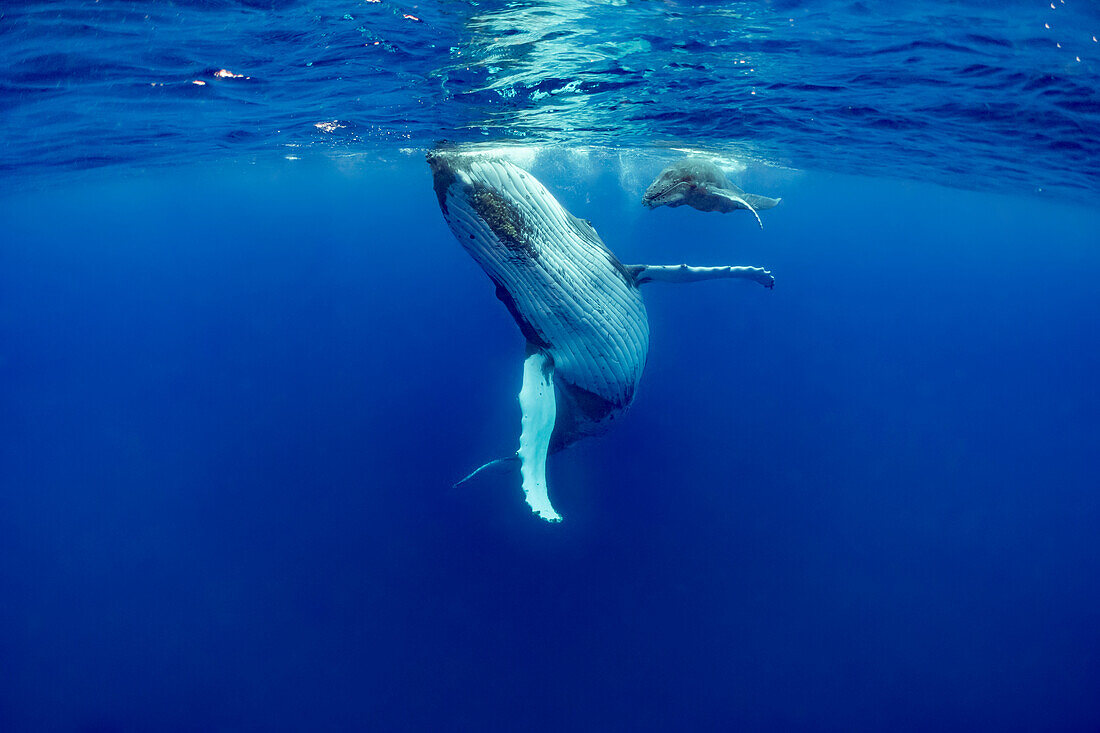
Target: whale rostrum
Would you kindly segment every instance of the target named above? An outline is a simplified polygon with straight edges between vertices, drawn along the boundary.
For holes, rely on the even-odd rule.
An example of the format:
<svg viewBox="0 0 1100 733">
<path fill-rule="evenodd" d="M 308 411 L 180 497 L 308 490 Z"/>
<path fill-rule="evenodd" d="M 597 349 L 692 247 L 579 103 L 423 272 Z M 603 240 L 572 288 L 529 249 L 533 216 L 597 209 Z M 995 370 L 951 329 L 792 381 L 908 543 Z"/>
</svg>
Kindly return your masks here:
<svg viewBox="0 0 1100 733">
<path fill-rule="evenodd" d="M 782 200 L 748 193 L 729 182 L 722 170 L 712 161 L 705 158 L 691 157 L 681 160 L 665 168 L 643 194 L 642 204 L 651 209 L 663 206 L 675 207 L 687 205 L 701 211 L 726 213 L 738 210 L 748 210 L 753 214 L 761 229 L 763 225 L 758 212 L 775 206 Z"/>
<path fill-rule="evenodd" d="M 535 177 L 503 158 L 455 149 L 436 149 L 427 154 L 441 211 L 457 240 L 495 284 L 497 297 L 505 304 L 528 342 L 519 399 L 522 414 L 520 444 L 515 455 L 485 464 L 458 483 L 468 480 L 485 468 L 518 460 L 525 499 L 535 514 L 550 522 L 562 519 L 550 502 L 545 475 L 547 456 L 585 437 L 602 433 L 633 402 L 646 360 L 649 344 L 649 324 L 639 285 L 651 282 L 687 282 L 723 278 L 746 278 L 772 288 L 772 274 L 760 268 L 727 266 L 713 267 L 623 265 L 602 241 L 591 224 L 570 214 Z"/>
</svg>

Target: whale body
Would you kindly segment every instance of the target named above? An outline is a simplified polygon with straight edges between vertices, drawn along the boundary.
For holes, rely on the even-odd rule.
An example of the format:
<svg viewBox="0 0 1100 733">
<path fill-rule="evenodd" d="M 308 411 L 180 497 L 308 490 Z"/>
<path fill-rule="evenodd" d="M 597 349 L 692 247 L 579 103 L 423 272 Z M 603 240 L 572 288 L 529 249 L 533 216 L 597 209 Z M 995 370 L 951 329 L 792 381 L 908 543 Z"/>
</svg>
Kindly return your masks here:
<svg viewBox="0 0 1100 733">
<path fill-rule="evenodd" d="M 759 268 L 623 265 L 602 241 L 590 223 L 571 215 L 535 177 L 505 159 L 452 149 L 438 149 L 427 153 L 440 210 L 458 241 L 495 284 L 497 297 L 505 304 L 528 342 L 520 400 L 522 412 L 520 447 L 513 458 L 489 462 L 487 466 L 518 458 L 527 502 L 538 516 L 554 522 L 561 518 L 549 501 L 545 476 L 546 455 L 585 437 L 602 433 L 634 399 L 649 349 L 649 324 L 639 285 L 660 280 L 677 282 L 722 277 L 748 277 L 771 287 L 771 274 Z"/>
<path fill-rule="evenodd" d="M 664 168 L 643 195 L 642 204 L 650 209 L 662 206 L 676 207 L 686 205 L 701 211 L 727 213 L 738 210 L 749 210 L 763 229 L 758 211 L 776 206 L 782 200 L 748 193 L 729 182 L 722 170 L 712 161 L 704 158 L 688 157 Z"/>
</svg>

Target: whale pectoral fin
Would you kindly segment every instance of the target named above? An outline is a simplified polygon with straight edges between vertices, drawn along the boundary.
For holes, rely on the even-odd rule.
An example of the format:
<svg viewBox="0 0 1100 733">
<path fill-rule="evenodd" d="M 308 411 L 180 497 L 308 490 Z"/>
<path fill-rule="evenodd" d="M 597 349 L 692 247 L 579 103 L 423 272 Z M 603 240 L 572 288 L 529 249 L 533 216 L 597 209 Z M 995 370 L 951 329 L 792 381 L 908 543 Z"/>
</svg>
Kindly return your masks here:
<svg viewBox="0 0 1100 733">
<path fill-rule="evenodd" d="M 522 486 L 527 502 L 534 512 L 544 519 L 553 522 L 561 521 L 561 517 L 553 508 L 548 497 L 545 470 L 550 441 L 556 418 L 556 402 L 553 378 L 553 360 L 543 352 L 536 352 L 527 357 L 524 363 L 523 383 L 519 397 L 522 414 L 520 445 L 517 453 L 521 466 Z"/>
<path fill-rule="evenodd" d="M 759 195 L 743 193 L 742 196 L 746 202 L 750 204 L 755 211 L 772 208 L 779 204 L 782 198 L 772 198 Z"/>
<path fill-rule="evenodd" d="M 633 275 L 636 286 L 651 282 L 663 282 L 684 283 L 715 279 L 747 279 L 752 280 L 770 289 L 774 288 L 774 278 L 770 272 L 764 268 L 744 266 L 727 266 L 703 267 L 682 264 L 678 265 L 625 265 L 624 269 Z"/>
<path fill-rule="evenodd" d="M 745 196 L 728 189 L 713 188 L 708 189 L 715 195 L 725 199 L 733 204 L 735 208 L 742 208 L 750 210 L 756 219 L 761 229 L 763 228 L 762 222 L 757 211 Z"/>
</svg>

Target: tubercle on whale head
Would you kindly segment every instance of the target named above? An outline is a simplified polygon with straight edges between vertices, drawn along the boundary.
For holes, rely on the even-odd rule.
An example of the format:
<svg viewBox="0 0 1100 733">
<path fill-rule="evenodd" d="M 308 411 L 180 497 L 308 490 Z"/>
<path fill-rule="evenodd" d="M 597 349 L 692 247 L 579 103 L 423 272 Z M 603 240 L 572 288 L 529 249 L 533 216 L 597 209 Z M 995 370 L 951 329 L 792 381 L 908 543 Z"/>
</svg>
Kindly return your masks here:
<svg viewBox="0 0 1100 733">
<path fill-rule="evenodd" d="M 485 181 L 471 168 L 472 158 L 468 155 L 432 150 L 426 157 L 432 171 L 434 189 L 441 209 L 445 216 L 449 215 L 448 206 L 448 195 L 453 203 L 457 195 L 487 225 L 502 245 L 515 254 L 531 259 L 537 259 L 540 255 L 539 250 L 529 242 L 525 218 L 506 192 Z"/>
<path fill-rule="evenodd" d="M 688 192 L 694 189 L 695 185 L 685 177 L 672 171 L 665 171 L 647 188 L 642 198 L 642 204 L 647 208 L 652 209 L 662 206 L 677 206 L 682 202 Z"/>
</svg>

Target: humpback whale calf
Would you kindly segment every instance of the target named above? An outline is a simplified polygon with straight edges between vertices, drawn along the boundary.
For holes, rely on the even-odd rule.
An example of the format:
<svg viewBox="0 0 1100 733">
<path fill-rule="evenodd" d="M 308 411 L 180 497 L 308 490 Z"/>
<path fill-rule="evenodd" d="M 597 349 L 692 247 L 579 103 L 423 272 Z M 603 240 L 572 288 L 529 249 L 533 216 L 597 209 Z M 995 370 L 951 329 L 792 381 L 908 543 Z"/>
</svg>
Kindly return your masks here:
<svg viewBox="0 0 1100 733">
<path fill-rule="evenodd" d="M 549 522 L 562 519 L 549 500 L 545 472 L 547 456 L 582 438 L 604 432 L 634 398 L 648 354 L 649 326 L 639 286 L 651 282 L 685 282 L 721 278 L 746 278 L 771 288 L 775 280 L 763 268 L 730 266 L 714 267 L 623 265 L 604 244 L 590 223 L 571 215 L 535 177 L 505 159 L 454 149 L 435 149 L 427 155 L 440 208 L 455 237 L 495 284 L 496 294 L 510 312 L 527 341 L 519 403 L 522 411 L 520 444 L 515 456 L 486 463 L 459 484 L 491 465 L 518 459 L 525 500 L 536 514 Z"/>
<path fill-rule="evenodd" d="M 763 227 L 758 211 L 776 206 L 781 199 L 749 194 L 729 182 L 719 167 L 712 161 L 702 158 L 686 158 L 664 169 L 647 189 L 643 196 L 642 204 L 651 209 L 661 206 L 677 207 L 683 205 L 688 205 L 701 211 L 726 213 L 740 209 L 746 209 L 752 212 L 761 228 Z"/>
</svg>

